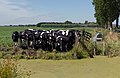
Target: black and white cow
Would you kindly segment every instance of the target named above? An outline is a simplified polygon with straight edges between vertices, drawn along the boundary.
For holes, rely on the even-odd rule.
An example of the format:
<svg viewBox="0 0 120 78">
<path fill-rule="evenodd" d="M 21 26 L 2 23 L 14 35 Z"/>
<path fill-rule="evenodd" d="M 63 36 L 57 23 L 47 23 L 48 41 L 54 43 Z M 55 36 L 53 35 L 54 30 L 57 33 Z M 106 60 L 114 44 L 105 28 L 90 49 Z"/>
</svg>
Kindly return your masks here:
<svg viewBox="0 0 120 78">
<path fill-rule="evenodd" d="M 20 34 L 20 47 L 23 49 L 27 49 L 28 48 L 27 41 L 27 36 L 25 32 L 26 31 L 21 31 Z"/>
<path fill-rule="evenodd" d="M 29 29 L 25 30 L 25 31 L 27 42 L 28 47 L 34 48 L 33 47 L 34 42 L 33 44 L 33 42 L 34 38 L 33 40 L 34 36 L 34 32 L 37 30 L 32 29 Z"/>
<path fill-rule="evenodd" d="M 35 30 L 33 29 L 28 29 L 24 31 L 21 31 L 20 34 L 20 45 L 22 49 L 26 49 L 30 47 L 30 48 L 34 48 L 33 47 L 34 42 L 33 44 L 34 38 L 34 34 Z"/>
<path fill-rule="evenodd" d="M 41 33 L 42 41 L 42 49 L 46 51 L 52 51 L 53 49 L 53 47 L 51 43 L 52 43 L 52 39 L 51 32 L 49 31 L 44 31 Z"/>
<path fill-rule="evenodd" d="M 34 49 L 36 49 L 37 50 L 42 48 L 42 38 L 41 33 L 44 31 L 42 30 L 38 30 L 34 32 L 33 37 L 33 45 Z"/>
<path fill-rule="evenodd" d="M 57 34 L 56 43 L 56 50 L 61 52 L 65 52 L 71 50 L 73 47 L 74 42 L 75 44 L 75 30 L 61 30 L 57 32 L 58 36 Z"/>
<path fill-rule="evenodd" d="M 34 50 L 42 49 L 46 51 L 53 51 L 53 49 L 55 49 L 60 52 L 64 52 L 68 51 L 72 49 L 75 42 L 75 33 L 77 32 L 78 35 L 79 33 L 79 31 L 73 30 L 40 30 L 28 29 L 24 31 L 21 31 L 20 34 L 20 44 L 22 49 L 26 49 L 30 47 L 31 48 L 36 49 Z"/>
<path fill-rule="evenodd" d="M 15 32 L 13 32 L 12 36 L 13 42 L 18 42 L 19 34 L 16 30 Z"/>
<path fill-rule="evenodd" d="M 18 46 L 17 45 L 19 38 L 19 34 L 16 30 L 14 33 L 13 31 L 12 37 L 13 43 L 14 41 L 14 46 Z"/>
<path fill-rule="evenodd" d="M 67 50 L 67 46 L 68 38 L 65 36 L 58 36 L 56 39 L 56 50 L 62 52 L 66 52 Z"/>
</svg>

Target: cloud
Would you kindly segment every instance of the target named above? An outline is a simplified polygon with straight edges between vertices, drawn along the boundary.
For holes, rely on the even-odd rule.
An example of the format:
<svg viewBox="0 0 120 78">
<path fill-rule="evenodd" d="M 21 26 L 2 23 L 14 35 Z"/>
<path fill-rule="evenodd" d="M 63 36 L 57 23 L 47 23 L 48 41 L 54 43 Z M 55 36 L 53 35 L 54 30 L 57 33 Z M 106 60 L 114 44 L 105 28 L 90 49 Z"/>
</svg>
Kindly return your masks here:
<svg viewBox="0 0 120 78">
<path fill-rule="evenodd" d="M 56 15 L 42 14 L 44 15 L 40 15 L 28 17 L 21 17 L 14 20 L 15 21 L 17 22 L 15 23 L 23 24 L 21 23 L 28 24 L 33 24 L 41 22 L 45 21 L 43 22 L 49 21 L 47 22 L 54 21 L 60 21 L 67 20 L 67 18 L 59 15 L 60 16 Z"/>
<path fill-rule="evenodd" d="M 11 21 L 17 18 L 28 16 L 32 15 L 27 8 L 24 7 L 26 4 L 22 2 L 21 3 L 19 2 L 20 3 L 15 2 L 12 0 L 0 0 L 0 18 L 1 16 L 0 20 L 0 24 L 12 24 L 16 23 Z"/>
<path fill-rule="evenodd" d="M 58 10 L 53 11 L 53 10 L 46 9 L 39 4 L 38 2 L 38 5 L 36 1 L 36 3 L 37 7 L 31 6 L 29 5 L 33 5 L 32 2 L 32 0 L 0 0 L 0 25 L 13 24 L 26 24 L 37 23 L 43 21 L 63 21 L 70 20 L 74 22 L 76 22 L 80 20 L 80 22 L 83 18 L 85 18 L 84 14 L 82 19 L 81 20 L 81 16 L 79 19 L 79 16 L 75 15 L 74 12 L 70 15 L 71 14 L 65 14 L 64 10 L 63 12 L 55 12 Z M 45 5 L 45 6 L 49 7 L 46 5 Z M 59 14 L 56 13 L 61 13 Z"/>
<path fill-rule="evenodd" d="M 33 12 L 35 11 L 31 9 L 33 8 L 29 8 L 27 0 L 0 0 L 0 25 L 17 24 L 26 24 L 37 23 L 43 21 L 61 21 L 66 20 L 66 18 L 58 14 L 51 13 L 43 14 L 37 13 L 37 14 Z"/>
<path fill-rule="evenodd" d="M 10 2 L 7 5 L 9 5 L 9 6 L 14 6 L 12 7 L 13 8 L 13 10 L 17 8 L 18 11 L 18 7 L 19 9 L 22 9 L 22 10 L 25 9 L 26 10 L 32 9 L 28 6 L 28 3 L 27 0 L 9 0 Z M 8 1 L 8 0 L 7 0 Z"/>
</svg>

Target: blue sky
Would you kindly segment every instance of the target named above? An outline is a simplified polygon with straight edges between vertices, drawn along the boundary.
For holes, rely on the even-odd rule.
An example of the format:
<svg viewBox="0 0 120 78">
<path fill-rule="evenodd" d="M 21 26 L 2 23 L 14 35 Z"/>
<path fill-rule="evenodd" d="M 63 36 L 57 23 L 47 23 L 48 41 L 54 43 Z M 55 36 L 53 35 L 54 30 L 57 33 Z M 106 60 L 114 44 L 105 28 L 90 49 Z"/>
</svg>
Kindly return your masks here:
<svg viewBox="0 0 120 78">
<path fill-rule="evenodd" d="M 1 25 L 10 24 L 33 24 L 43 21 L 55 21 L 62 22 L 68 20 L 72 21 L 73 22 L 84 22 L 86 20 L 91 21 L 95 21 L 94 14 L 94 8 L 92 4 L 92 0 L 0 0 L 0 23 Z"/>
</svg>

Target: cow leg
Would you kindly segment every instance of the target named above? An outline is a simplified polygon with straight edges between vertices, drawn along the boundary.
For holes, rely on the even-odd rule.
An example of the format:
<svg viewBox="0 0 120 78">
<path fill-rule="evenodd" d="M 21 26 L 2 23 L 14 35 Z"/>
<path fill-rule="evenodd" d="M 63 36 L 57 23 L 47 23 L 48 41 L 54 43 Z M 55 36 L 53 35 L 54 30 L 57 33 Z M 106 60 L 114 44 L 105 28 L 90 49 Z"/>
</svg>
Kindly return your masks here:
<svg viewBox="0 0 120 78">
<path fill-rule="evenodd" d="M 22 44 L 22 39 L 20 37 L 20 48 Z"/>
<path fill-rule="evenodd" d="M 30 41 L 30 48 L 33 48 L 33 41 Z"/>
<path fill-rule="evenodd" d="M 30 40 L 27 40 L 28 47 L 30 47 Z"/>
</svg>

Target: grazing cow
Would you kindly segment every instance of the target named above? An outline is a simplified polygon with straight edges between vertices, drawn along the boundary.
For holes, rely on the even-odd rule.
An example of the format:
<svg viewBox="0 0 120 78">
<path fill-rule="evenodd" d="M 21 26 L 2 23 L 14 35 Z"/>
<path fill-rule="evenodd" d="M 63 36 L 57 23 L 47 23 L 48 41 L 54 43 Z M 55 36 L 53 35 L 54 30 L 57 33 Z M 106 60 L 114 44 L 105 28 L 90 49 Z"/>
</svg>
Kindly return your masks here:
<svg viewBox="0 0 120 78">
<path fill-rule="evenodd" d="M 42 38 L 41 34 L 43 31 L 42 30 L 38 30 L 34 32 L 33 37 L 33 45 L 34 49 L 38 50 L 38 49 L 42 48 Z"/>
<path fill-rule="evenodd" d="M 52 51 L 53 49 L 51 48 L 53 48 L 51 43 L 52 41 L 52 37 L 50 32 L 48 31 L 43 32 L 41 33 L 42 41 L 42 49 L 46 51 Z"/>
<path fill-rule="evenodd" d="M 66 52 L 67 50 L 67 43 L 69 39 L 65 36 L 58 36 L 56 39 L 57 47 L 56 45 L 56 50 L 62 52 Z"/>
<path fill-rule="evenodd" d="M 77 31 L 73 30 L 68 30 L 67 33 L 67 35 L 66 35 L 68 39 L 67 42 L 67 51 L 70 51 L 73 47 L 74 42 L 75 44 L 75 32 Z"/>
<path fill-rule="evenodd" d="M 18 41 L 19 37 L 19 34 L 16 30 L 14 33 L 13 31 L 12 37 L 13 43 L 14 41 L 14 46 L 17 46 Z"/>
<path fill-rule="evenodd" d="M 50 43 L 51 43 L 53 49 L 56 49 L 56 39 L 58 35 L 58 31 L 60 30 L 52 30 L 50 34 L 51 34 L 50 37 L 51 38 L 49 42 Z"/>
<path fill-rule="evenodd" d="M 27 41 L 26 37 L 27 38 L 25 31 L 21 31 L 20 34 L 20 47 L 23 49 L 27 49 L 28 48 Z"/>
<path fill-rule="evenodd" d="M 60 52 L 64 52 L 69 51 L 72 49 L 75 42 L 75 33 L 77 34 L 80 39 L 81 36 L 80 31 L 76 30 L 40 30 L 28 29 L 24 31 L 21 31 L 20 34 L 20 45 L 22 49 L 26 49 L 30 47 L 31 48 L 36 49 L 34 50 L 43 49 L 45 51 L 53 51 L 53 49 L 55 49 Z M 18 40 L 15 40 L 19 38 L 15 35 L 15 37 L 13 33 L 13 41 L 16 42 L 14 41 L 18 42 Z M 17 32 L 13 32 L 16 34 L 17 34 Z"/>
<path fill-rule="evenodd" d="M 33 29 L 27 29 L 26 31 L 25 29 L 26 38 L 28 42 L 27 43 L 28 47 L 34 48 L 33 47 L 33 38 L 35 30 Z"/>
<path fill-rule="evenodd" d="M 19 34 L 16 30 L 15 32 L 13 32 L 12 36 L 13 42 L 18 42 Z"/>
<path fill-rule="evenodd" d="M 56 40 L 55 47 L 57 51 L 62 52 L 66 52 L 67 50 L 67 43 L 69 43 L 69 38 L 67 37 L 68 33 L 66 32 L 69 32 L 64 30 L 60 30 L 56 32 L 55 36 Z"/>
</svg>

